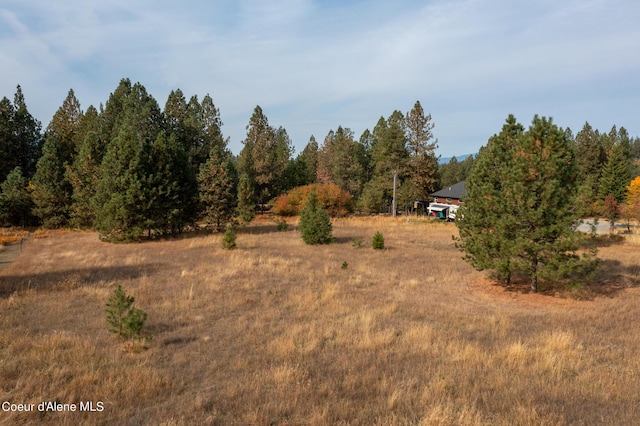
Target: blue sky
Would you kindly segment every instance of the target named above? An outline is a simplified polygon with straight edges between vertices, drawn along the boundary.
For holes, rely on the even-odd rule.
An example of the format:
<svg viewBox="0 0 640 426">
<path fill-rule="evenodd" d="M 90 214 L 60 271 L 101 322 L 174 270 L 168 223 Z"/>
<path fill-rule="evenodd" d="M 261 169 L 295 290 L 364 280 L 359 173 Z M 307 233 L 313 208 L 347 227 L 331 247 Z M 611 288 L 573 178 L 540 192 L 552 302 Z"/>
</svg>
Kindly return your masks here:
<svg viewBox="0 0 640 426">
<path fill-rule="evenodd" d="M 438 153 L 445 157 L 475 152 L 498 130 L 511 112 L 526 126 L 535 114 L 553 117 L 555 123 L 579 132 L 586 120 L 596 128 L 607 132 L 613 124 L 625 127 L 632 136 L 640 135 L 640 3 L 636 0 L 469 0 L 396 1 L 244 0 L 217 1 L 115 0 L 67 0 L 63 2 L 34 0 L 0 0 L 0 96 L 12 97 L 20 83 L 31 113 L 46 126 L 72 87 L 83 108 L 105 102 L 122 77 L 141 82 L 163 107 L 170 90 L 180 88 L 186 96 L 210 94 L 221 113 L 224 135 L 229 137 L 231 151 L 239 153 L 254 106 L 260 105 L 273 126 L 285 126 L 299 153 L 312 135 L 321 143 L 329 131 L 340 126 L 352 128 L 357 138 L 366 128 L 372 129 L 380 116 L 388 117 L 394 110 L 409 111 L 417 100 L 432 117 L 439 144 Z"/>
</svg>

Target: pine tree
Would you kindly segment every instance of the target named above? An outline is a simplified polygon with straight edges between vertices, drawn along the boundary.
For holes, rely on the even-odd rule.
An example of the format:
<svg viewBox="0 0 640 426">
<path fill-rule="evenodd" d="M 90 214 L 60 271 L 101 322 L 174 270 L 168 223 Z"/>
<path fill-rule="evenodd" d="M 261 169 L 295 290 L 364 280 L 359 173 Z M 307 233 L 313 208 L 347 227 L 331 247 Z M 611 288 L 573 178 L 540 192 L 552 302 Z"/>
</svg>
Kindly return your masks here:
<svg viewBox="0 0 640 426">
<path fill-rule="evenodd" d="M 140 163 L 141 153 L 133 130 L 123 127 L 119 134 L 110 145 L 100 167 L 100 174 L 101 178 L 98 183 L 94 202 L 97 207 L 96 218 L 96 227 L 100 233 L 101 239 L 109 241 L 128 241 L 136 239 L 148 228 L 147 213 L 147 207 L 148 201 L 145 197 L 143 176 Z"/>
<path fill-rule="evenodd" d="M 438 179 L 437 175 L 438 167 L 438 158 L 435 153 L 438 146 L 432 132 L 434 126 L 430 114 L 425 115 L 424 110 L 418 100 L 410 112 L 406 116 L 406 125 L 408 134 L 407 141 L 407 147 L 409 152 L 408 171 L 408 178 L 410 182 L 410 196 L 414 199 L 426 199 L 431 192 L 435 191 Z"/>
<path fill-rule="evenodd" d="M 226 228 L 222 241 L 222 248 L 226 250 L 232 250 L 236 248 L 237 244 L 236 245 L 237 237 L 233 224 L 228 224 Z"/>
<path fill-rule="evenodd" d="M 83 115 L 79 103 L 71 89 L 62 105 L 54 115 L 46 131 L 42 157 L 38 161 L 33 181 L 35 186 L 33 193 L 33 198 L 36 205 L 35 213 L 39 216 L 46 227 L 60 227 L 68 225 L 71 216 L 73 187 L 66 174 L 67 170 L 73 163 L 77 148 L 78 137 L 77 132 L 78 125 Z"/>
<path fill-rule="evenodd" d="M 73 187 L 71 213 L 71 225 L 82 228 L 89 228 L 94 226 L 96 213 L 96 207 L 93 202 L 98 182 L 100 178 L 99 171 L 100 165 L 105 153 L 106 146 L 99 136 L 99 119 L 97 110 L 90 105 L 78 125 L 78 134 L 82 139 L 78 146 L 78 151 L 71 166 L 66 169 L 65 177 Z"/>
<path fill-rule="evenodd" d="M 332 130 L 328 133 L 322 146 L 318 152 L 318 169 L 321 183 L 334 183 L 343 190 L 350 192 L 356 199 L 361 194 L 366 178 L 364 159 L 365 159 L 365 149 L 360 143 L 354 140 L 353 132 L 350 129 L 339 126 L 335 132 Z"/>
<path fill-rule="evenodd" d="M 255 216 L 255 192 L 252 186 L 251 181 L 248 175 L 244 173 L 240 175 L 238 186 L 238 199 L 236 211 L 241 220 L 246 223 L 251 222 Z"/>
<path fill-rule="evenodd" d="M 575 204 L 577 170 L 573 152 L 564 132 L 552 123 L 550 119 L 535 117 L 529 129 L 525 132 L 513 116 L 509 117 L 500 134 L 493 136 L 479 154 L 472 173 L 466 183 L 467 194 L 464 206 L 459 209 L 457 221 L 460 233 L 458 245 L 465 253 L 465 259 L 478 269 L 495 269 L 501 278 L 508 280 L 514 270 L 522 271 L 530 278 L 531 292 L 538 291 L 539 278 L 557 280 L 577 272 L 585 273 L 593 270 L 597 262 L 590 256 L 579 257 L 576 253 L 578 246 L 578 238 L 571 228 L 577 218 Z"/>
<path fill-rule="evenodd" d="M 307 244 L 327 244 L 333 242 L 332 233 L 332 226 L 329 214 L 324 210 L 319 202 L 315 191 L 311 191 L 306 201 L 303 209 L 300 215 L 299 227 L 303 241 Z"/>
<path fill-rule="evenodd" d="M 236 197 L 234 193 L 234 184 L 229 153 L 225 152 L 221 152 L 215 147 L 209 155 L 209 159 L 201 166 L 198 178 L 199 194 L 205 222 L 214 226 L 216 231 L 222 230 L 231 220 L 234 214 L 236 202 Z"/>
<path fill-rule="evenodd" d="M 35 223 L 35 219 L 31 213 L 34 206 L 28 187 L 28 183 L 26 179 L 22 174 L 21 168 L 18 165 L 7 177 L 0 187 L 0 224 L 8 223 L 13 226 L 27 226 Z"/>
<path fill-rule="evenodd" d="M 244 146 L 238 158 L 238 167 L 240 172 L 248 176 L 255 190 L 255 196 L 262 206 L 283 191 L 282 179 L 287 168 L 292 150 L 291 141 L 285 129 L 281 127 L 277 130 L 270 126 L 267 118 L 260 107 L 256 106 L 247 128 L 247 136 L 243 142 Z"/>
<path fill-rule="evenodd" d="M 318 144 L 314 136 L 312 135 L 309 141 L 303 150 L 299 157 L 299 161 L 303 164 L 303 182 L 299 185 L 305 185 L 315 183 L 316 181 L 318 161 Z"/>
<path fill-rule="evenodd" d="M 222 135 L 221 128 L 222 124 L 218 110 L 215 106 L 211 97 L 207 94 L 200 103 L 195 95 L 187 102 L 181 90 L 177 89 L 171 92 L 164 107 L 164 111 L 169 135 L 174 135 L 179 143 L 183 146 L 193 170 L 197 173 L 201 164 L 207 160 L 209 152 L 214 148 L 225 149 L 226 143 Z"/>
<path fill-rule="evenodd" d="M 617 143 L 612 146 L 606 163 L 603 168 L 599 184 L 599 196 L 603 201 L 608 195 L 617 203 L 623 203 L 626 196 L 626 188 L 631 178 L 628 157 L 625 156 L 624 148 L 623 144 Z"/>
<path fill-rule="evenodd" d="M 21 87 L 17 86 L 13 104 L 10 100 L 5 97 L 0 101 L 0 181 L 4 181 L 10 172 L 19 166 L 24 176 L 30 178 L 35 172 L 35 167 L 40 154 L 42 136 L 41 131 L 41 123 L 29 114 Z"/>
<path fill-rule="evenodd" d="M 380 118 L 372 134 L 371 155 L 372 179 L 364 186 L 361 204 L 366 212 L 377 212 L 385 206 L 390 206 L 393 195 L 393 189 L 394 173 L 397 177 L 396 188 L 401 188 L 408 175 L 408 167 L 410 155 L 407 146 L 407 136 L 405 119 L 402 113 L 395 110 L 388 119 Z M 407 187 L 403 190 L 398 191 L 400 203 L 406 203 L 411 201 L 411 195 Z"/>
<path fill-rule="evenodd" d="M 195 217 L 197 202 L 197 183 L 191 165 L 182 145 L 177 142 L 174 135 L 167 137 L 166 132 L 161 132 L 153 144 L 145 144 L 142 153 L 139 175 L 143 178 L 143 191 L 146 202 L 146 213 L 147 230 L 149 237 L 152 231 L 164 235 L 171 233 L 180 233 L 186 225 L 193 223 Z"/>
<path fill-rule="evenodd" d="M 33 198 L 35 205 L 34 212 L 41 220 L 45 227 L 56 228 L 67 226 L 70 219 L 71 199 L 73 188 L 65 176 L 65 165 L 64 154 L 54 138 L 46 138 L 42 155 L 38 161 L 36 173 L 33 178 Z"/>
<path fill-rule="evenodd" d="M 130 80 L 122 80 L 115 92 L 110 96 L 105 109 L 100 115 L 100 139 L 109 142 L 100 167 L 100 180 L 97 185 L 94 200 L 96 208 L 96 226 L 104 240 L 135 240 L 146 230 L 149 235 L 152 230 L 168 231 L 180 231 L 186 220 L 182 215 L 193 207 L 191 199 L 195 200 L 196 191 L 195 174 L 185 172 L 180 159 L 180 151 L 174 147 L 171 138 L 156 148 L 156 144 L 161 137 L 164 125 L 161 111 L 155 100 L 139 82 L 131 86 Z M 180 175 L 185 175 L 191 186 L 183 185 Z M 176 207 L 184 194 L 186 206 Z M 180 193 L 188 188 L 185 194 Z"/>
</svg>

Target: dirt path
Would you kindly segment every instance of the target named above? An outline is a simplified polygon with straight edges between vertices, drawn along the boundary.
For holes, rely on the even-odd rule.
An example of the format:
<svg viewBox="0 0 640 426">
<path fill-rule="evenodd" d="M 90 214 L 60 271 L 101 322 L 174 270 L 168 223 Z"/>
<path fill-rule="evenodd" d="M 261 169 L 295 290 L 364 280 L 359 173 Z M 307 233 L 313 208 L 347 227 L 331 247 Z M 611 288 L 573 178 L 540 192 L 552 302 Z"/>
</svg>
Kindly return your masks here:
<svg viewBox="0 0 640 426">
<path fill-rule="evenodd" d="M 20 255 L 22 251 L 20 242 L 0 247 L 0 272 L 9 266 L 10 266 L 13 261 Z"/>
</svg>

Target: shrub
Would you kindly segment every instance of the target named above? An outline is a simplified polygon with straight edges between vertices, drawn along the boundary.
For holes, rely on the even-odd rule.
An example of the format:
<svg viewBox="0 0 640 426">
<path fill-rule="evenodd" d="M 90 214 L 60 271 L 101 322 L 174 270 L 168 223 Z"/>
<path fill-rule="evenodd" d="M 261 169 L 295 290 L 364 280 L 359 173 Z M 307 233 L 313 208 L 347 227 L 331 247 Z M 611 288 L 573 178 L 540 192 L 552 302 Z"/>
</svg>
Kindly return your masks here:
<svg viewBox="0 0 640 426">
<path fill-rule="evenodd" d="M 309 195 L 306 201 L 305 206 L 301 213 L 299 227 L 303 241 L 308 244 L 326 244 L 332 242 L 332 226 L 330 218 L 327 212 L 323 209 L 318 200 L 314 190 Z"/>
<path fill-rule="evenodd" d="M 364 239 L 361 237 L 354 237 L 352 240 L 352 246 L 355 248 L 362 248 L 364 245 Z"/>
<path fill-rule="evenodd" d="M 229 225 L 226 229 L 222 240 L 222 248 L 228 250 L 232 250 L 236 248 L 236 240 L 237 238 L 235 230 L 233 226 Z"/>
<path fill-rule="evenodd" d="M 383 235 L 379 232 L 375 232 L 377 233 L 373 236 L 372 244 L 372 248 L 378 250 L 380 250 L 384 249 L 384 239 Z"/>
<path fill-rule="evenodd" d="M 292 216 L 300 214 L 311 192 L 315 192 L 320 205 L 324 208 L 331 217 L 340 217 L 345 216 L 352 211 L 353 205 L 350 193 L 341 189 L 333 183 L 327 184 L 313 184 L 294 188 L 287 193 L 280 196 L 272 202 L 272 212 L 278 215 L 287 216 Z"/>
<path fill-rule="evenodd" d="M 281 232 L 287 231 L 288 229 L 288 224 L 287 222 L 283 220 L 284 221 L 277 221 L 277 230 Z"/>
<path fill-rule="evenodd" d="M 115 334 L 120 340 L 139 340 L 142 338 L 141 331 L 147 318 L 147 314 L 143 311 L 132 306 L 135 300 L 134 296 L 127 296 L 120 284 L 106 303 L 107 322 L 110 326 L 109 331 Z"/>
</svg>

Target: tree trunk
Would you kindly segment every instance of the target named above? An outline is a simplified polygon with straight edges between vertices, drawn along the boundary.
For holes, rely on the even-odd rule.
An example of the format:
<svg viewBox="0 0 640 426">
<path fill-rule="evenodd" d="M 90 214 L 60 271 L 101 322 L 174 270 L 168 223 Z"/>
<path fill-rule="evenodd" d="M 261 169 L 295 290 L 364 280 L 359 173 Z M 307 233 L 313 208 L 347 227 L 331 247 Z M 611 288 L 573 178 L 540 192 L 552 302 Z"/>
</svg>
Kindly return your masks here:
<svg viewBox="0 0 640 426">
<path fill-rule="evenodd" d="M 536 293 L 538 292 L 538 286 L 537 269 L 538 261 L 539 260 L 535 259 L 532 261 L 532 265 L 531 286 L 531 292 Z"/>
</svg>

